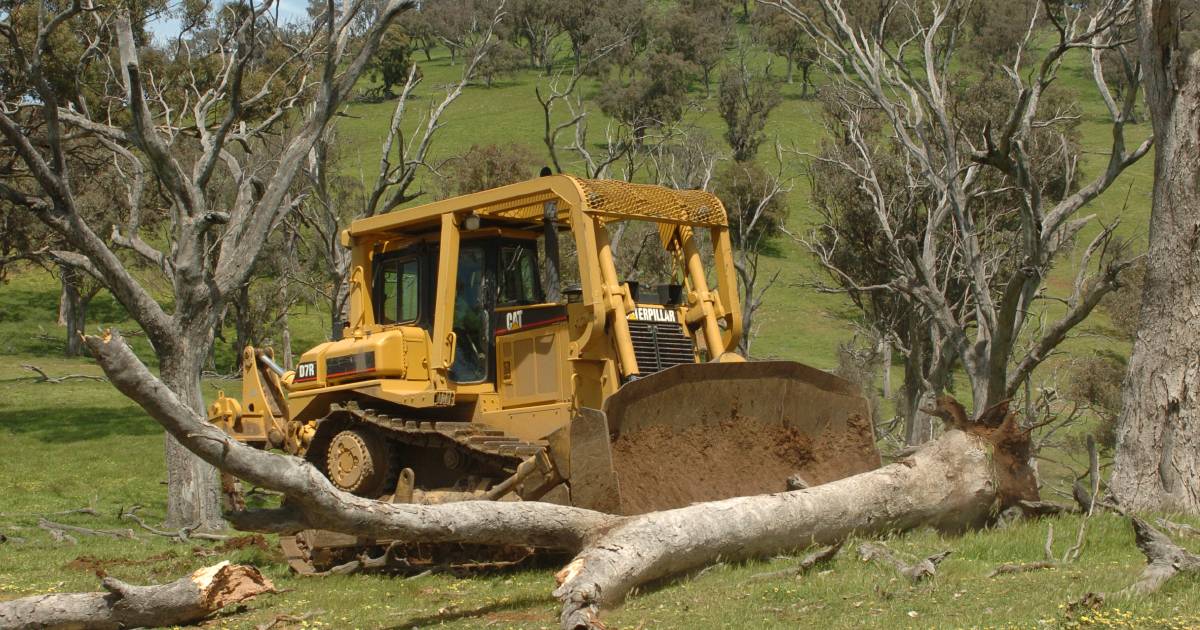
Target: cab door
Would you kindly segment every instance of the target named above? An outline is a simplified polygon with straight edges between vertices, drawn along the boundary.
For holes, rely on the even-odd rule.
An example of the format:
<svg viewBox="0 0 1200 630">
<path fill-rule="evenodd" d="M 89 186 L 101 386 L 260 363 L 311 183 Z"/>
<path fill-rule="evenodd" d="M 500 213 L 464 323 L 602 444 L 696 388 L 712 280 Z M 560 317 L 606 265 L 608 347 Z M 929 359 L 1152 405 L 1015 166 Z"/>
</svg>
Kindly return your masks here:
<svg viewBox="0 0 1200 630">
<path fill-rule="evenodd" d="M 497 251 L 497 289 L 494 327 L 496 343 L 496 370 L 497 390 L 505 408 L 557 402 L 565 399 L 567 372 L 567 354 L 566 305 L 545 303 L 540 285 L 535 242 L 501 241 Z"/>
</svg>

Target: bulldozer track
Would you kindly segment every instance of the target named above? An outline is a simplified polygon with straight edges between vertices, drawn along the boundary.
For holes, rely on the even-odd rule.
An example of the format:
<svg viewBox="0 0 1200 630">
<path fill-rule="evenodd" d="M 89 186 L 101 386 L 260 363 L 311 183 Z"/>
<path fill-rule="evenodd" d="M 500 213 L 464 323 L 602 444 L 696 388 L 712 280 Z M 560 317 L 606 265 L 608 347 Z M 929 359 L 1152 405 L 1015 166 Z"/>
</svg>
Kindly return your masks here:
<svg viewBox="0 0 1200 630">
<path fill-rule="evenodd" d="M 482 424 L 469 422 L 418 420 L 395 417 L 374 409 L 363 409 L 355 402 L 351 401 L 347 403 L 333 403 L 326 418 L 336 415 L 348 416 L 357 422 L 373 426 L 385 431 L 388 438 L 398 443 L 421 447 L 441 447 L 456 446 L 468 454 L 502 469 L 511 471 L 524 460 L 543 452 L 549 447 L 546 441 L 528 442 L 509 435 L 502 431 Z"/>
<path fill-rule="evenodd" d="M 390 540 L 357 538 L 318 530 L 308 530 L 295 536 L 280 537 L 280 544 L 291 567 L 299 574 L 312 575 L 334 570 L 358 559 L 368 571 L 397 572 L 414 572 L 434 567 L 456 572 L 471 572 L 503 569 L 520 564 L 535 551 L 526 547 L 467 545 L 409 545 Z M 527 442 L 482 424 L 467 422 L 415 420 L 393 416 L 383 411 L 362 407 L 355 401 L 332 404 L 325 418 L 348 423 L 352 426 L 368 425 L 382 431 L 385 437 L 394 444 L 431 449 L 456 448 L 465 456 L 498 472 L 511 475 L 522 462 L 547 450 L 546 441 Z M 403 465 L 394 458 L 390 463 L 394 470 Z M 375 558 L 373 562 L 364 562 L 365 558 Z"/>
</svg>

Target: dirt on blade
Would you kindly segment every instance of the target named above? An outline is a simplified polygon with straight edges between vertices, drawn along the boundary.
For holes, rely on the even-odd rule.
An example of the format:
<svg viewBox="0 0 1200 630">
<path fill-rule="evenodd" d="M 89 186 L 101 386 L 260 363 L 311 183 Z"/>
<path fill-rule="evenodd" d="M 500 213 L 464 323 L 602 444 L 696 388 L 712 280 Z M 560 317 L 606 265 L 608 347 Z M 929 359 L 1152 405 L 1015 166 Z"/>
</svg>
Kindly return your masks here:
<svg viewBox="0 0 1200 630">
<path fill-rule="evenodd" d="M 619 479 L 623 514 L 633 514 L 685 506 L 691 503 L 732 497 L 784 491 L 788 477 L 798 473 L 812 485 L 838 479 L 836 459 L 859 442 L 839 433 L 812 438 L 795 428 L 738 418 L 715 424 L 694 425 L 681 430 L 666 426 L 650 426 L 629 434 L 622 434 L 613 444 L 614 465 Z M 849 427 L 855 431 L 871 431 L 864 421 L 854 418 Z"/>
</svg>

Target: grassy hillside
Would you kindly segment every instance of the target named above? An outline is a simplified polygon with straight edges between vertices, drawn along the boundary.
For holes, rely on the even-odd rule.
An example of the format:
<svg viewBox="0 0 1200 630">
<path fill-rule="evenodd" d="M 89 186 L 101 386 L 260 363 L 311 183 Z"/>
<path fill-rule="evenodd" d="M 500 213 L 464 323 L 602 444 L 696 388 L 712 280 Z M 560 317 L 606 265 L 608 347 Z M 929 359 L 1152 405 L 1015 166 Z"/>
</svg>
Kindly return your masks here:
<svg viewBox="0 0 1200 630">
<path fill-rule="evenodd" d="M 786 236 L 776 243 L 775 255 L 766 262 L 764 278 L 781 269 L 779 280 L 768 293 L 755 342 L 762 356 L 804 361 L 828 368 L 836 363 L 837 344 L 850 338 L 855 312 L 845 299 L 805 289 L 802 285 L 822 277 L 808 253 Z M 489 88 L 470 86 L 447 112 L 432 153 L 433 162 L 463 153 L 474 144 L 525 144 L 548 162 L 542 139 L 543 113 L 533 90 L 538 86 L 546 87 L 553 79 L 534 71 L 523 71 Z M 766 133 L 789 149 L 784 170 L 794 188 L 788 197 L 790 231 L 803 236 L 812 229 L 816 216 L 808 201 L 809 189 L 803 153 L 816 152 L 824 135 L 819 102 L 802 98 L 800 83 L 787 84 L 779 63 L 774 70 L 783 99 L 770 118 Z M 1110 190 L 1085 211 L 1097 220 L 1080 234 L 1076 256 L 1104 224 L 1121 220 L 1120 236 L 1133 239 L 1134 250 L 1143 250 L 1152 182 L 1152 156 L 1148 156 L 1126 172 Z M 1060 87 L 1077 95 L 1081 105 L 1080 128 L 1084 150 L 1079 169 L 1084 182 L 1104 168 L 1112 138 L 1105 108 L 1097 93 L 1083 55 L 1069 57 L 1058 79 Z M 348 107 L 349 117 L 339 120 L 343 174 L 369 182 L 378 166 L 378 153 L 394 103 L 358 104 Z M 463 67 L 451 64 L 449 55 L 438 49 L 432 61 L 418 60 L 425 77 L 409 107 L 414 114 L 422 111 L 413 107 L 442 99 L 448 85 L 458 81 Z M 704 98 L 702 86 L 696 85 L 691 93 L 692 111 L 688 118 L 722 148 L 724 126 L 717 113 L 716 89 L 709 99 Z M 1052 296 L 1067 296 L 1075 270 L 1070 262 L 1055 272 L 1049 283 Z M 601 143 L 607 119 L 594 104 L 589 104 L 591 142 Z M 1147 124 L 1127 127 L 1128 142 L 1132 147 L 1150 132 Z M 585 96 L 594 96 L 599 87 L 592 81 L 580 85 Z M 765 63 L 765 55 L 760 51 L 750 57 L 751 63 Z M 1090 342 L 1068 348 L 1081 351 L 1097 345 Z M 411 129 L 421 121 L 413 115 L 404 128 Z M 770 159 L 770 147 L 764 145 L 759 158 Z M 1089 324 L 1104 327 L 1102 318 L 1095 318 Z M 814 72 L 818 87 L 826 80 Z"/>
<path fill-rule="evenodd" d="M 105 383 L 78 380 L 60 384 L 37 383 L 21 363 L 35 364 L 54 375 L 99 372 L 88 360 L 62 360 L 62 329 L 56 326 L 57 282 L 44 271 L 29 268 L 0 287 L 0 532 L 11 538 L 0 546 L 0 598 L 95 588 L 97 568 L 131 582 L 164 581 L 225 558 L 260 565 L 284 592 L 252 603 L 245 613 L 219 618 L 213 626 L 247 629 L 270 621 L 278 614 L 313 614 L 306 626 L 337 628 L 483 627 L 522 628 L 556 627 L 552 568 L 540 568 L 464 580 L 442 575 L 406 580 L 375 576 L 299 579 L 289 574 L 269 537 L 262 546 L 231 549 L 204 543 L 177 544 L 139 532 L 137 541 L 81 538 L 78 545 L 55 543 L 37 524 L 38 515 L 92 505 L 98 514 L 47 517 L 89 527 L 131 527 L 115 518 L 121 508 L 140 503 L 149 522 L 161 520 L 165 507 L 161 430 L 136 407 Z M 1002 532 L 982 532 L 952 539 L 921 531 L 889 542 L 895 549 L 921 555 L 944 549 L 955 551 L 935 581 L 913 588 L 879 567 L 860 564 L 847 552 L 827 569 L 799 579 L 752 580 L 753 574 L 788 566 L 790 559 L 724 566 L 642 593 L 607 618 L 617 627 L 833 627 L 1200 627 L 1200 582 L 1182 579 L 1155 596 L 1136 601 L 1112 601 L 1100 611 L 1072 611 L 1065 604 L 1088 591 L 1113 591 L 1132 581 L 1143 565 L 1125 521 L 1105 514 L 1089 524 L 1087 542 L 1080 563 L 1064 569 L 991 579 L 984 577 L 997 563 L 1040 560 L 1047 522 L 1022 524 Z M 811 259 L 792 241 L 782 238 L 766 267 L 781 277 L 768 294 L 755 343 L 759 355 L 797 360 L 827 368 L 835 365 L 837 345 L 853 336 L 854 313 L 845 300 L 801 287 L 818 276 Z M 524 143 L 540 155 L 541 112 L 533 88 L 547 80 L 536 72 L 521 72 L 489 89 L 472 85 L 450 111 L 434 148 L 435 160 L 462 153 L 473 144 Z M 1148 156 L 1088 210 L 1097 220 L 1082 235 L 1075 255 L 1103 223 L 1122 220 L 1121 234 L 1144 248 L 1152 170 Z M 345 175 L 370 180 L 392 104 L 353 104 L 338 122 Z M 1110 140 L 1101 105 L 1078 55 L 1063 69 L 1061 84 L 1081 96 L 1085 179 L 1103 166 Z M 785 98 L 770 120 L 769 131 L 798 152 L 816 150 L 822 134 L 817 103 L 799 98 L 800 86 L 781 84 Z M 1097 313 L 1065 347 L 1059 362 L 1100 350 L 1124 355 L 1128 347 L 1108 337 L 1105 315 Z M 815 217 L 808 205 L 803 159 L 791 157 L 787 168 L 795 186 L 789 198 L 791 231 L 806 233 Z M 415 95 L 418 103 L 436 99 L 462 70 L 439 51 L 431 62 L 421 64 L 426 78 Z M 301 307 L 291 314 L 296 346 L 299 350 L 323 340 L 327 316 L 319 307 Z M 110 296 L 103 294 L 92 304 L 89 327 L 136 328 Z M 696 89 L 695 120 L 719 144 L 722 129 L 713 101 Z M 1068 294 L 1075 258 L 1062 263 L 1049 280 L 1051 295 Z M 1075 535 L 1077 518 L 1053 520 L 1060 553 Z M 215 352 L 218 371 L 226 371 L 234 356 L 231 333 Z M 239 389 L 239 383 L 207 380 L 205 393 Z M 143 337 L 133 337 L 136 350 L 149 361 L 153 356 Z M 593 134 L 601 133 L 604 118 L 594 110 Z M 1051 318 L 1062 306 L 1046 301 L 1044 315 Z M 1148 132 L 1143 124 L 1130 130 L 1131 142 Z"/>
</svg>

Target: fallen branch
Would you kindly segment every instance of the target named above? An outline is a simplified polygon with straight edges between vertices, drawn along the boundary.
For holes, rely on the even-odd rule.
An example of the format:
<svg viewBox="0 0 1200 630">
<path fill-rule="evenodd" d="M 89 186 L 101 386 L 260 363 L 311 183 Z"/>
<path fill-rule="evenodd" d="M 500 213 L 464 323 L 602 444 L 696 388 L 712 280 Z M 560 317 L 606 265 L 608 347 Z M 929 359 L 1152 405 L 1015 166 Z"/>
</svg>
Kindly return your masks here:
<svg viewBox="0 0 1200 630">
<path fill-rule="evenodd" d="M 1200 536 L 1200 529 L 1186 524 L 1176 523 L 1163 518 L 1156 518 L 1156 525 L 1166 530 L 1172 535 L 1178 537 L 1196 537 Z"/>
<path fill-rule="evenodd" d="M 1075 544 L 1066 550 L 1061 558 L 1056 558 L 1053 552 L 1054 532 L 1053 523 L 1048 523 L 1047 534 L 1043 549 L 1044 560 L 1030 563 L 1009 563 L 1001 564 L 987 575 L 993 578 L 1003 574 L 1023 573 L 1038 570 L 1056 568 L 1077 561 L 1081 554 L 1085 539 L 1085 530 L 1087 522 L 1086 516 L 1081 523 L 1078 531 Z"/>
<path fill-rule="evenodd" d="M 1057 516 L 1063 514 L 1068 514 L 1072 512 L 1072 508 L 1059 504 L 1047 501 L 1019 501 L 1017 505 L 1023 513 L 1026 518 L 1033 518 L 1049 516 Z"/>
<path fill-rule="evenodd" d="M 138 540 L 132 529 L 111 530 L 95 529 L 70 525 L 49 521 L 45 519 L 39 519 L 38 526 L 46 530 L 56 530 L 64 533 L 68 532 L 78 534 L 90 536 L 128 539 Z"/>
<path fill-rule="evenodd" d="M 878 562 L 892 567 L 903 576 L 915 583 L 936 575 L 936 567 L 952 553 L 948 550 L 931 555 L 911 563 L 907 563 L 885 547 L 879 544 L 867 542 L 860 544 L 858 551 L 860 558 L 863 562 Z"/>
<path fill-rule="evenodd" d="M 797 566 L 777 571 L 756 574 L 750 577 L 755 580 L 764 579 L 771 579 L 785 577 L 800 577 L 816 566 L 828 563 L 838 554 L 842 547 L 843 543 L 839 542 L 833 545 L 819 549 L 806 555 Z"/>
<path fill-rule="evenodd" d="M 855 534 L 865 536 L 929 526 L 950 533 L 990 524 L 998 513 L 1021 501 L 1039 501 L 1035 474 L 1029 467 L 1030 441 L 1006 406 L 994 408 L 987 422 L 969 422 L 953 398 L 939 398 L 939 404 L 962 415 L 940 437 L 901 462 L 808 489 L 694 504 L 683 508 L 623 517 L 574 507 L 537 502 L 470 501 L 431 505 L 374 501 L 338 490 L 318 469 L 300 459 L 273 454 L 238 443 L 185 404 L 138 360 L 118 334 L 85 339 L 112 383 L 201 459 L 251 484 L 285 494 L 283 507 L 229 513 L 229 521 L 240 530 L 289 534 L 305 529 L 325 529 L 377 539 L 493 545 L 519 545 L 569 551 L 577 555 L 556 577 L 559 586 L 553 593 L 562 603 L 560 624 L 569 629 L 600 627 L 600 608 L 621 602 L 638 585 L 700 569 L 718 560 L 733 562 L 769 556 L 794 549 L 799 541 L 829 545 Z"/>
<path fill-rule="evenodd" d="M 335 566 L 326 571 L 312 574 L 315 577 L 334 575 L 348 575 L 360 572 L 379 570 L 387 568 L 389 564 L 389 559 L 398 543 L 393 542 L 379 557 L 372 557 L 365 553 L 361 554 L 358 558 L 349 562 Z"/>
<path fill-rule="evenodd" d="M 92 516 L 99 516 L 99 512 L 91 507 L 79 508 L 47 513 L 6 513 L 0 514 L 0 518 L 21 518 L 36 517 L 43 518 L 55 516 L 74 515 L 80 514 Z"/>
<path fill-rule="evenodd" d="M 1011 574 L 1028 572 L 1038 570 L 1056 568 L 1061 565 L 1056 561 L 1039 561 L 1028 563 L 1005 563 L 998 566 L 989 573 L 987 577 L 993 578 L 1003 574 Z"/>
<path fill-rule="evenodd" d="M 202 532 L 195 532 L 193 528 L 184 527 L 176 531 L 160 530 L 149 525 L 135 513 L 143 507 L 139 505 L 134 505 L 127 510 L 123 510 L 117 520 L 131 519 L 144 530 L 154 535 L 173 539 L 177 542 L 185 542 L 192 540 L 225 541 L 229 539 L 229 536 Z"/>
<path fill-rule="evenodd" d="M 9 543 L 23 544 L 25 541 L 25 539 L 20 537 L 15 536 L 11 536 L 0 533 L 0 544 Z"/>
<path fill-rule="evenodd" d="M 57 377 L 51 377 L 42 369 L 34 365 L 26 364 L 22 364 L 21 367 L 29 371 L 35 372 L 38 376 L 34 380 L 35 383 L 43 383 L 58 384 L 72 379 L 89 380 L 107 382 L 107 378 L 99 376 L 80 374 L 73 374 Z"/>
<path fill-rule="evenodd" d="M 46 525 L 39 523 L 39 527 L 40 527 L 48 532 L 53 540 L 60 543 L 65 542 L 75 545 L 78 544 L 78 539 L 62 530 L 50 527 Z"/>
<path fill-rule="evenodd" d="M 301 615 L 285 614 L 280 614 L 275 616 L 272 621 L 255 626 L 255 630 L 271 630 L 277 625 L 285 623 L 288 624 L 301 624 L 319 615 L 324 613 L 324 611 L 312 611 Z"/>
<path fill-rule="evenodd" d="M 1135 533 L 1136 543 L 1147 558 L 1148 563 L 1138 580 L 1118 593 L 1119 596 L 1137 596 L 1149 594 L 1157 590 L 1171 578 L 1180 573 L 1200 573 L 1200 556 L 1192 553 L 1176 544 L 1166 535 L 1160 532 L 1141 519 L 1134 516 L 1131 520 Z"/>
<path fill-rule="evenodd" d="M 227 606 L 245 601 L 260 594 L 275 591 L 272 583 L 253 567 L 222 562 L 165 585 L 151 586 L 133 586 L 111 577 L 104 578 L 101 583 L 106 592 L 38 595 L 0 603 L 0 628 L 7 630 L 87 628 L 122 628 L 190 625 Z"/>
</svg>

